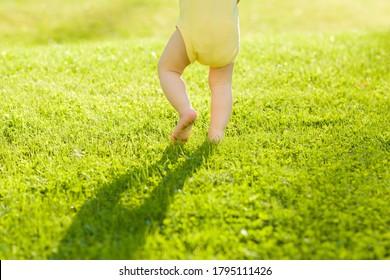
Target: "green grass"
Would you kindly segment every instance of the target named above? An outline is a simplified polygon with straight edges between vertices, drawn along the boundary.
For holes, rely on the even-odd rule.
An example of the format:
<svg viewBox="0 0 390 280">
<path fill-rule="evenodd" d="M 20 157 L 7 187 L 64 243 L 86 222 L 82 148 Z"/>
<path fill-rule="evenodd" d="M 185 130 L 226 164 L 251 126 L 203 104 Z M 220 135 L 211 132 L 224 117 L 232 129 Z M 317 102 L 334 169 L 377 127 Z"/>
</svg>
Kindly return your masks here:
<svg viewBox="0 0 390 280">
<path fill-rule="evenodd" d="M 164 40 L 171 34 L 179 14 L 178 1 L 173 0 L 28 0 L 0 0 L 0 46 L 64 43 L 77 41 L 102 40 L 115 40 L 121 38 L 148 38 L 152 37 Z M 390 23 L 390 6 L 387 0 L 329 0 L 325 1 L 317 0 L 243 0 L 240 4 L 241 30 L 243 36 L 257 36 L 265 34 L 286 33 L 343 31 L 360 30 L 388 30 Z"/>
<path fill-rule="evenodd" d="M 161 92 L 156 73 L 158 59 L 171 30 L 157 34 L 153 26 L 145 27 L 146 33 L 122 34 L 123 38 L 100 36 L 99 27 L 90 37 L 68 25 L 70 32 L 57 32 L 45 23 L 48 33 L 39 36 L 30 30 L 22 34 L 20 25 L 8 29 L 0 22 L 1 37 L 5 43 L 0 52 L 0 259 L 390 259 L 390 132 L 388 124 L 390 116 L 390 34 L 384 27 L 384 15 L 390 5 L 382 1 L 374 1 L 367 13 L 360 13 L 361 17 L 374 12 L 378 15 L 365 26 L 357 24 L 351 16 L 349 26 L 341 24 L 345 10 L 340 8 L 338 13 L 324 12 L 323 17 L 331 17 L 325 28 L 299 21 L 284 32 L 277 32 L 280 26 L 293 22 L 294 15 L 281 17 L 277 23 L 248 13 L 260 2 L 245 0 L 241 4 L 243 32 L 242 45 L 234 76 L 234 110 L 224 143 L 214 146 L 205 141 L 209 118 L 209 94 L 207 86 L 207 68 L 193 64 L 185 74 L 192 101 L 200 116 L 188 144 L 184 146 L 170 145 L 168 138 L 176 122 L 176 115 Z M 129 7 L 140 7 L 151 14 L 167 9 L 167 19 L 175 21 L 176 1 L 167 1 L 167 7 L 160 8 L 165 1 L 150 1 L 157 5 L 146 5 L 144 1 L 129 1 Z M 1 1 L 0 5 L 33 14 L 32 1 Z M 296 1 L 305 11 L 323 8 L 318 2 Z M 369 1 L 341 1 L 340 7 L 365 7 Z M 78 14 L 64 12 L 53 17 L 59 26 L 65 26 L 62 21 Z M 250 22 L 263 22 L 261 29 L 271 28 L 260 35 Z M 103 12 L 109 1 L 94 1 L 97 9 Z M 59 44 L 47 43 L 48 34 L 56 34 Z M 265 1 L 264 7 L 280 15 L 284 11 L 271 6 Z M 70 0 L 69 11 L 81 4 Z M 126 1 L 119 1 L 115 11 L 125 11 L 118 7 Z M 274 1 L 287 9 L 286 1 Z M 119 27 L 120 15 L 111 27 Z M 333 26 L 340 26 L 344 29 L 334 33 Z"/>
</svg>

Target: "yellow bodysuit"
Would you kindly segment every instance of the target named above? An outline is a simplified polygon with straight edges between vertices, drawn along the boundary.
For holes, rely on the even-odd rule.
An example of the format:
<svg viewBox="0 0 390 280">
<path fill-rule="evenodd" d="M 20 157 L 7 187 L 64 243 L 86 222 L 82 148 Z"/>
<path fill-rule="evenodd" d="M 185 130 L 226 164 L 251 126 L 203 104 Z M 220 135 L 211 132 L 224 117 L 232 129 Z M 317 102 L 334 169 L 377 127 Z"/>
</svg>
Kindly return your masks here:
<svg viewBox="0 0 390 280">
<path fill-rule="evenodd" d="M 180 17 L 177 23 L 177 27 L 183 37 L 189 59 L 191 63 L 197 61 L 202 64 L 217 68 L 227 65 L 234 62 L 239 52 L 239 42 L 240 38 L 239 29 L 239 21 L 237 0 L 180 0 Z"/>
</svg>

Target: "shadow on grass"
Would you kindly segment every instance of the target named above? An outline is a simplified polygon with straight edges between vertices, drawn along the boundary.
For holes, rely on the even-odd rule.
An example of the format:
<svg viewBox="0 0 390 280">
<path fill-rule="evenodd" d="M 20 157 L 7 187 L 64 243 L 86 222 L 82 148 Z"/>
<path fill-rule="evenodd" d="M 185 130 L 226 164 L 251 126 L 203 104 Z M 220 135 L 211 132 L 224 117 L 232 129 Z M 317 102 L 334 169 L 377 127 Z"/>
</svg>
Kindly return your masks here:
<svg viewBox="0 0 390 280">
<path fill-rule="evenodd" d="M 212 145 L 207 140 L 190 156 L 183 157 L 183 148 L 179 145 L 171 145 L 166 148 L 159 161 L 151 166 L 143 169 L 132 170 L 128 173 L 121 176 L 108 185 L 102 187 L 96 197 L 86 202 L 79 211 L 72 224 L 61 241 L 56 253 L 48 258 L 53 259 L 134 259 L 142 248 L 148 235 L 161 226 L 167 211 L 174 198 L 175 193 L 182 188 L 185 182 L 208 158 L 212 152 Z M 160 178 L 159 184 L 146 196 L 141 194 L 141 202 L 134 198 L 130 199 L 132 205 L 123 205 L 122 198 L 130 193 L 140 194 L 151 178 Z M 175 163 L 176 168 L 171 170 L 167 167 Z M 138 201 L 139 205 L 133 205 Z M 185 160 L 179 161 L 180 158 Z"/>
</svg>

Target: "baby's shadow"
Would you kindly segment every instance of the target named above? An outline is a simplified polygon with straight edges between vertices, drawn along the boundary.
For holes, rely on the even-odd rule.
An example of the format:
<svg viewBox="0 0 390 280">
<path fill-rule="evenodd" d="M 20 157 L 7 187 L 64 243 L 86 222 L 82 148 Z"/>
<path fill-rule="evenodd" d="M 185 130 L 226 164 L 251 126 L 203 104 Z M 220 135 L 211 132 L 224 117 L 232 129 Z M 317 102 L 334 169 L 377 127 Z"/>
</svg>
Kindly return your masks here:
<svg viewBox="0 0 390 280">
<path fill-rule="evenodd" d="M 147 168 L 133 170 L 117 178 L 111 183 L 101 188 L 96 197 L 86 202 L 77 214 L 59 245 L 57 252 L 48 258 L 53 259 L 134 259 L 142 248 L 148 235 L 161 226 L 170 205 L 174 199 L 174 194 L 183 187 L 185 181 L 211 156 L 213 145 L 206 139 L 191 156 L 184 157 L 182 146 L 171 144 L 166 148 L 159 161 Z M 159 178 L 159 184 L 147 195 L 140 193 L 152 178 Z M 178 166 L 172 170 L 168 166 Z M 123 195 L 126 199 L 123 205 Z M 184 158 L 183 162 L 178 160 Z"/>
</svg>

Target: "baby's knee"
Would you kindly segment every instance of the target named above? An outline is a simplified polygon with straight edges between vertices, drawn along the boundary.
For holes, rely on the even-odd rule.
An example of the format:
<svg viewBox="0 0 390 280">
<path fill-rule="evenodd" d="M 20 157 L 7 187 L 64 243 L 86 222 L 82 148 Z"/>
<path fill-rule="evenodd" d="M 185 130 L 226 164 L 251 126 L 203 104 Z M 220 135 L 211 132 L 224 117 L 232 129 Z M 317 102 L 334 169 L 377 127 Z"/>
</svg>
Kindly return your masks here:
<svg viewBox="0 0 390 280">
<path fill-rule="evenodd" d="M 157 70 L 159 78 L 161 79 L 161 77 L 165 74 L 170 72 L 169 69 L 169 68 L 167 64 L 164 60 L 160 59 L 160 60 L 158 64 Z"/>
<path fill-rule="evenodd" d="M 231 88 L 232 86 L 232 76 L 221 77 L 209 76 L 209 81 L 208 79 L 210 89 L 212 90 L 215 88 L 222 88 L 220 87 L 227 88 Z"/>
<path fill-rule="evenodd" d="M 166 65 L 161 57 L 158 63 L 158 68 L 157 66 L 158 72 L 159 74 L 165 70 L 166 66 Z"/>
</svg>

